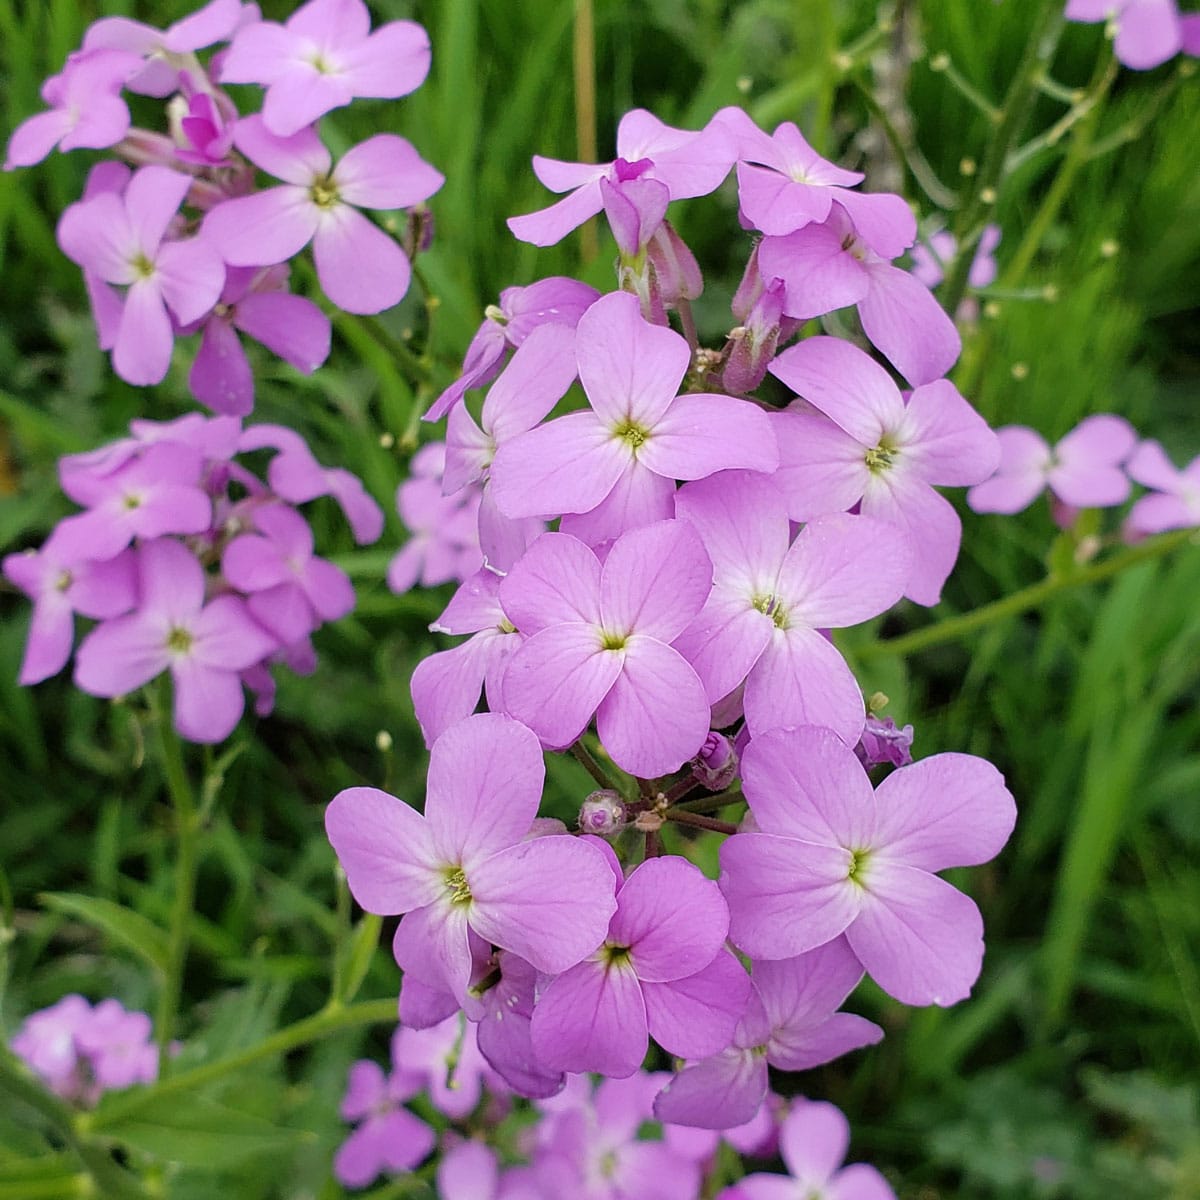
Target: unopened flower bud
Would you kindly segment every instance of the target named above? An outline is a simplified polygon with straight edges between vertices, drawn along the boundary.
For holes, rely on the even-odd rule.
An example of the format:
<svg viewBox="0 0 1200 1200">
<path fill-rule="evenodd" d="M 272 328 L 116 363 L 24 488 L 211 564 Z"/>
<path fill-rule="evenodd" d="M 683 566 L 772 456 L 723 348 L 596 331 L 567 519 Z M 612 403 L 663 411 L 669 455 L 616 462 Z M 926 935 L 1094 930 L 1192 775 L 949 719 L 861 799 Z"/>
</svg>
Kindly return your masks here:
<svg viewBox="0 0 1200 1200">
<path fill-rule="evenodd" d="M 584 801 L 579 812 L 578 823 L 581 832 L 602 836 L 608 836 L 620 830 L 626 823 L 626 815 L 625 808 L 620 796 L 614 791 L 605 789 L 593 792 Z"/>
<path fill-rule="evenodd" d="M 692 776 L 704 787 L 711 791 L 720 791 L 729 786 L 737 773 L 738 759 L 732 740 L 725 735 L 712 730 L 708 735 L 698 754 L 691 762 Z"/>
<path fill-rule="evenodd" d="M 913 737 L 913 728 L 911 724 L 898 729 L 891 717 L 881 718 L 868 714 L 862 737 L 854 752 L 861 763 L 868 768 L 886 763 L 898 767 L 912 763 L 911 748 Z"/>
</svg>

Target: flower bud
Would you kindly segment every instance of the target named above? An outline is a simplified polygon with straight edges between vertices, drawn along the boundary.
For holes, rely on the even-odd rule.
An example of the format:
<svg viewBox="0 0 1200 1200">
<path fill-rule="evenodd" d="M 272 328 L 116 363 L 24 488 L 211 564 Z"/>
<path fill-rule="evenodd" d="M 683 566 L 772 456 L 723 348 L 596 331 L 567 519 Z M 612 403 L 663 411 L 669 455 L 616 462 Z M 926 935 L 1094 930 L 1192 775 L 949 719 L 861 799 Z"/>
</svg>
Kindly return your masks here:
<svg viewBox="0 0 1200 1200">
<path fill-rule="evenodd" d="M 578 819 L 579 829 L 585 833 L 601 836 L 608 836 L 620 830 L 626 823 L 626 815 L 625 808 L 620 796 L 614 791 L 605 789 L 593 792 L 586 798 L 581 807 Z"/>
<path fill-rule="evenodd" d="M 708 735 L 698 754 L 690 763 L 693 776 L 701 785 L 711 791 L 720 791 L 729 786 L 737 773 L 738 759 L 731 738 L 712 730 Z"/>
<path fill-rule="evenodd" d="M 911 724 L 898 729 L 891 717 L 884 718 L 868 715 L 862 737 L 854 752 L 861 763 L 868 768 L 886 763 L 898 767 L 912 763 L 911 748 L 913 737 L 913 728 Z"/>
</svg>

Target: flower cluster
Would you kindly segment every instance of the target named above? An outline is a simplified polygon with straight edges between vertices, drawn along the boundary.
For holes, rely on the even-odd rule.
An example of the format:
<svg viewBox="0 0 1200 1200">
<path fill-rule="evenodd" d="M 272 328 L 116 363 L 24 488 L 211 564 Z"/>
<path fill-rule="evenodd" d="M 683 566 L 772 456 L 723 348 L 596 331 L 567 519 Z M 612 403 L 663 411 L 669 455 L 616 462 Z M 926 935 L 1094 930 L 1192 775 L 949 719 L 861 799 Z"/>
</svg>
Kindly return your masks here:
<svg viewBox="0 0 1200 1200">
<path fill-rule="evenodd" d="M 295 505 L 327 494 L 337 499 L 359 543 L 374 541 L 382 531 L 383 513 L 348 470 L 322 468 L 299 435 L 278 425 L 246 426 L 233 417 L 206 418 L 193 414 L 168 423 L 134 420 L 129 437 L 92 452 L 64 457 L 58 466 L 63 491 L 86 511 L 62 519 L 39 550 L 7 555 L 2 573 L 35 604 L 19 681 L 31 685 L 59 672 L 71 656 L 75 612 L 100 622 L 84 637 L 75 657 L 75 683 L 86 692 L 105 697 L 124 695 L 169 669 L 174 683 L 176 728 L 191 741 L 216 742 L 228 736 L 243 712 L 243 683 L 255 693 L 258 715 L 270 713 L 275 690 L 270 667 L 280 662 L 303 674 L 316 667 L 310 636 L 321 623 L 344 616 L 354 606 L 354 591 L 344 571 L 314 554 L 312 530 Z M 264 481 L 237 456 L 271 450 Z"/>
<path fill-rule="evenodd" d="M 943 374 L 958 356 L 959 336 L 926 287 L 895 262 L 914 244 L 917 222 L 901 197 L 858 192 L 861 176 L 820 159 L 790 123 L 768 137 L 739 110 L 723 110 L 698 134 L 672 129 L 640 110 L 620 122 L 615 162 L 600 166 L 535 159 L 537 175 L 564 199 L 509 223 L 517 236 L 545 246 L 603 209 L 618 249 L 618 291 L 595 298 L 559 279 L 506 294 L 479 330 L 462 374 L 426 416 L 449 415 L 445 446 L 428 447 L 408 496 L 440 476 L 441 498 L 428 487 L 401 581 L 470 571 L 433 628 L 468 639 L 421 662 L 411 678 L 414 707 L 431 752 L 423 814 L 375 787 L 349 787 L 327 806 L 326 829 L 357 901 L 370 912 L 401 916 L 392 948 L 402 972 L 401 1024 L 416 1031 L 462 1014 L 485 1061 L 514 1092 L 552 1108 L 602 1074 L 591 1116 L 576 1109 L 546 1125 L 556 1164 L 548 1195 L 626 1196 L 632 1179 L 664 1196 L 695 1197 L 700 1177 L 670 1158 L 672 1142 L 624 1150 L 644 1117 L 711 1132 L 757 1119 L 768 1095 L 768 1065 L 800 1071 L 881 1039 L 878 1025 L 840 1009 L 865 973 L 904 1004 L 952 1004 L 967 996 L 981 968 L 983 926 L 976 906 L 937 872 L 990 860 L 1008 839 L 1016 809 L 999 773 L 981 758 L 946 753 L 911 764 L 912 730 L 867 714 L 861 688 L 830 633 L 878 617 L 902 599 L 934 605 L 957 555 L 961 524 L 936 487 L 980 485 L 999 463 L 998 439 Z M 722 347 L 702 346 L 689 309 L 704 283 L 693 255 L 665 218 L 669 202 L 711 192 L 736 168 L 741 223 L 758 234 Z M 583 802 L 578 837 L 539 815 L 546 752 L 573 749 L 609 784 Z M 661 841 L 667 822 L 725 833 L 717 882 Z M 789 344 L 806 320 L 855 306 L 862 333 L 909 383 L 907 390 L 861 346 L 831 332 Z M 821 1159 L 793 1155 L 798 1188 L 824 1188 L 845 1147 Z M 640 1071 L 654 1045 L 682 1066 L 672 1075 Z M 704 816 L 740 800 L 750 805 L 740 827 Z M 472 517 L 478 537 L 465 561 L 463 524 Z M 894 767 L 876 790 L 867 767 Z M 478 410 L 466 393 L 488 387 Z"/>
<path fill-rule="evenodd" d="M 1000 462 L 993 476 L 968 490 L 967 502 L 976 512 L 1011 514 L 1025 510 L 1046 488 L 1050 491 L 1056 521 L 1063 527 L 1071 526 L 1082 509 L 1118 507 L 1129 498 L 1134 482 L 1149 490 L 1132 505 L 1124 524 L 1125 537 L 1134 539 L 1169 530 L 1200 526 L 1200 458 L 1181 470 L 1173 465 L 1158 441 L 1139 441 L 1134 428 L 1123 418 L 1110 414 L 1096 414 L 1085 419 L 1052 447 L 1037 431 L 1023 426 L 1006 426 L 996 430 L 1001 449 Z"/>
<path fill-rule="evenodd" d="M 714 1186 L 722 1143 L 748 1158 L 765 1159 L 780 1150 L 796 1178 L 805 1180 L 823 1164 L 829 1177 L 844 1156 L 848 1130 L 843 1115 L 831 1105 L 797 1099 L 791 1106 L 773 1093 L 750 1122 L 717 1132 L 670 1124 L 656 1116 L 653 1099 L 670 1076 L 640 1070 L 624 1078 L 594 1081 L 576 1075 L 559 1093 L 534 1100 L 534 1120 L 505 1121 L 512 1107 L 508 1085 L 487 1066 L 470 1031 L 462 1029 L 461 1018 L 452 1017 L 423 1031 L 399 1027 L 391 1042 L 391 1071 L 387 1074 L 372 1060 L 361 1060 L 352 1065 L 341 1109 L 343 1118 L 357 1125 L 335 1155 L 334 1173 L 343 1186 L 366 1187 L 379 1175 L 418 1168 L 440 1145 L 436 1187 L 444 1200 L 554 1200 L 569 1195 L 591 1200 L 639 1200 L 648 1194 L 666 1200 L 695 1200 Z M 855 1167 L 848 1170 L 870 1176 L 876 1190 L 863 1195 L 892 1198 L 891 1189 L 872 1168 Z M 416 1117 L 405 1104 L 419 1096 L 438 1128 Z M 761 1177 L 785 1183 L 779 1176 L 748 1176 L 746 1186 L 753 1189 Z"/>
<path fill-rule="evenodd" d="M 126 1010 L 117 999 L 105 999 L 93 1007 L 84 997 L 71 993 L 53 1006 L 28 1015 L 11 1040 L 9 1048 L 33 1070 L 57 1096 L 76 1104 L 92 1107 L 104 1092 L 154 1082 L 158 1071 L 158 1052 L 152 1041 L 151 1019 L 143 1012 Z"/>
<path fill-rule="evenodd" d="M 1066 20 L 1091 23 L 1108 21 L 1117 60 L 1134 70 L 1148 70 L 1160 65 L 1181 52 L 1194 56 L 1200 55 L 1200 14 L 1181 14 L 1175 0 L 1067 0 L 1065 14 Z"/>
<path fill-rule="evenodd" d="M 312 301 L 287 291 L 288 262 L 311 243 L 319 283 L 331 303 L 351 313 L 376 313 L 397 303 L 407 292 L 411 271 L 408 252 L 363 213 L 418 206 L 439 188 L 443 178 L 400 136 L 380 133 L 347 150 L 336 163 L 315 130 L 319 117 L 360 97 L 397 98 L 415 90 L 427 75 L 431 53 L 425 30 L 411 21 L 393 21 L 372 32 L 363 0 L 309 0 L 283 25 L 261 19 L 257 5 L 236 0 L 211 0 L 202 9 L 164 31 L 117 16 L 98 20 L 42 93 L 50 109 L 27 120 L 11 135 L 5 168 L 33 165 L 55 149 L 112 148 L 121 160 L 94 167 L 83 198 L 65 211 L 57 229 L 60 247 L 84 272 L 102 349 L 111 350 L 115 373 L 134 385 L 156 384 L 168 371 L 175 337 L 201 334 L 188 382 L 196 398 L 218 413 L 243 417 L 253 408 L 254 380 L 238 334 L 248 335 L 306 374 L 322 364 L 330 349 L 330 321 Z M 133 127 L 125 93 L 166 99 L 165 133 Z M 264 89 L 262 112 L 242 117 L 223 84 L 256 84 Z M 279 182 L 257 191 L 256 169 Z M 204 65 L 196 52 L 219 46 Z"/>
</svg>

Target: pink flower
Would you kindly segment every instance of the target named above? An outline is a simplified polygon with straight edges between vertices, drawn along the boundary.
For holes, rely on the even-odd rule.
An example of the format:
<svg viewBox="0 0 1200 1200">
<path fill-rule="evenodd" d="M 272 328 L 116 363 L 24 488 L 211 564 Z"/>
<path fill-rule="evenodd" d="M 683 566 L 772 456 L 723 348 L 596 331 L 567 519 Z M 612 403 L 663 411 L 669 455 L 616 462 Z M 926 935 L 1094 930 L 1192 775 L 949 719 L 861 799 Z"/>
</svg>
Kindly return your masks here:
<svg viewBox="0 0 1200 1200">
<path fill-rule="evenodd" d="M 284 26 L 267 20 L 246 26 L 236 36 L 219 72 L 222 83 L 258 83 L 267 87 L 261 115 L 268 129 L 280 137 L 290 137 L 328 112 L 361 97 L 395 99 L 414 91 L 424 81 L 430 66 L 431 50 L 428 36 L 422 26 L 407 20 L 390 22 L 370 33 L 370 13 L 363 0 L 310 0 L 294 12 Z"/>
<path fill-rule="evenodd" d="M 169 311 L 181 325 L 198 320 L 216 304 L 225 280 L 224 267 L 215 249 L 202 236 L 178 241 L 166 240 L 167 232 L 192 183 L 189 176 L 158 166 L 146 166 L 135 172 L 122 197 L 108 190 L 68 206 L 59 222 L 57 236 L 65 254 L 101 282 L 126 287 L 113 347 L 113 368 L 123 379 L 136 385 L 156 384 L 165 377 L 169 364 L 174 337 Z"/>
<path fill-rule="evenodd" d="M 241 599 L 226 594 L 206 603 L 204 569 L 185 545 L 162 537 L 139 546 L 140 606 L 136 611 L 101 623 L 82 641 L 76 659 L 75 682 L 84 692 L 107 697 L 124 696 L 169 668 L 175 684 L 174 724 L 189 741 L 218 742 L 229 736 L 243 712 L 244 700 L 239 672 L 264 659 L 277 648 L 278 642 L 252 619 Z"/>
<path fill-rule="evenodd" d="M 644 109 L 635 109 L 623 116 L 617 131 L 617 160 L 599 165 L 564 162 L 539 156 L 533 158 L 534 173 L 551 191 L 571 193 L 544 210 L 508 219 L 508 226 L 516 237 L 539 246 L 550 246 L 604 208 L 610 208 L 610 217 L 615 214 L 614 231 L 626 230 L 627 238 L 642 241 L 652 230 L 641 228 L 648 207 L 656 203 L 664 214 L 668 201 L 705 195 L 715 190 L 728 173 L 735 156 L 731 138 L 721 123 L 714 120 L 702 131 L 694 132 L 670 128 Z"/>
<path fill-rule="evenodd" d="M 787 508 L 770 478 L 745 472 L 725 472 L 682 488 L 676 501 L 680 519 L 696 528 L 714 566 L 713 589 L 704 607 L 678 638 L 677 647 L 703 680 L 708 703 L 715 704 L 745 681 L 744 710 L 751 734 L 773 727 L 808 724 L 830 727 L 850 746 L 858 742 L 866 715 L 859 685 L 835 646 L 819 631 L 856 625 L 887 610 L 900 598 L 911 571 L 911 553 L 904 537 L 882 520 L 844 514 L 813 519 L 791 542 Z"/>
<path fill-rule="evenodd" d="M 329 300 L 349 313 L 372 314 L 395 305 L 407 291 L 411 273 L 410 262 L 398 244 L 358 210 L 407 208 L 430 197 L 441 185 L 444 177 L 421 159 L 409 141 L 391 134 L 379 134 L 350 149 L 336 165 L 313 129 L 303 129 L 285 138 L 272 134 L 260 115 L 240 120 L 233 136 L 237 149 L 263 170 L 285 181 L 285 185 L 223 202 L 209 212 L 202 229 L 228 263 L 235 266 L 262 266 L 285 262 L 312 241 L 318 279 Z"/>
<path fill-rule="evenodd" d="M 595 712 L 600 739 L 617 764 L 646 779 L 675 770 L 699 751 L 709 730 L 709 706 L 697 673 L 671 644 L 703 605 L 711 585 L 711 564 L 693 529 L 684 523 L 667 521 L 627 533 L 616 541 L 602 566 L 594 552 L 569 534 L 547 533 L 534 543 L 500 586 L 500 599 L 510 620 L 528 639 L 513 653 L 502 683 L 505 710 L 529 726 L 549 746 L 563 748 L 578 739 Z"/>
<path fill-rule="evenodd" d="M 1036 431 L 1022 426 L 1007 426 L 995 431 L 1000 447 L 1000 461 L 993 476 L 969 489 L 967 503 L 976 512 L 1016 513 L 1026 508 L 1047 485 L 1060 501 L 1075 508 L 1109 507 L 1121 504 L 1130 494 L 1130 481 L 1121 466 L 1133 451 L 1137 438 L 1132 426 L 1122 418 L 1107 413 L 1088 417 L 1052 448 Z"/>
<path fill-rule="evenodd" d="M 492 464 L 491 483 L 498 508 L 511 517 L 577 514 L 564 520 L 562 529 L 594 545 L 629 529 L 674 516 L 675 480 L 700 478 L 729 467 L 773 472 L 779 457 L 766 413 L 746 400 L 702 393 L 676 394 L 692 359 L 686 341 L 675 332 L 643 321 L 635 296 L 615 292 L 594 304 L 579 321 L 576 340 L 579 376 L 591 406 L 515 436 L 500 447 Z"/>
<path fill-rule="evenodd" d="M 1149 534 L 1200 525 L 1200 456 L 1179 471 L 1167 457 L 1161 445 L 1155 441 L 1147 441 L 1140 444 L 1127 463 L 1127 469 L 1132 480 L 1152 490 L 1151 494 L 1141 497 L 1134 505 L 1129 515 L 1128 527 L 1137 533 Z"/>
<path fill-rule="evenodd" d="M 533 1011 L 531 1030 L 535 1055 L 548 1066 L 573 1072 L 590 1071 L 623 1078 L 636 1072 L 647 1052 L 647 1033 L 671 1054 L 699 1058 L 725 1048 L 749 996 L 749 979 L 736 959 L 724 947 L 729 913 L 717 887 L 691 864 L 673 856 L 648 860 L 635 869 L 617 892 L 617 911 L 610 922 L 606 940 L 595 953 L 554 980 L 541 994 Z"/>
<path fill-rule="evenodd" d="M 752 995 L 726 1051 L 688 1066 L 668 1083 L 655 1101 L 655 1115 L 661 1120 L 681 1125 L 723 1129 L 753 1120 L 768 1092 L 768 1064 L 784 1071 L 805 1071 L 882 1039 L 884 1030 L 860 1016 L 837 1011 L 862 978 L 863 968 L 843 936 L 795 958 L 753 964 Z"/>
<path fill-rule="evenodd" d="M 934 485 L 964 486 L 981 482 L 990 475 L 999 459 L 999 446 L 994 433 L 948 381 L 941 380 L 916 388 L 906 402 L 888 373 L 864 352 L 834 337 L 813 337 L 779 354 L 770 371 L 822 413 L 793 409 L 775 418 L 782 460 L 776 479 L 787 500 L 793 521 L 859 506 L 862 514 L 890 522 L 906 531 L 914 552 L 913 569 L 904 593 L 919 604 L 934 605 L 957 556 L 962 524 L 950 504 L 932 489 Z"/>
<path fill-rule="evenodd" d="M 849 1125 L 844 1115 L 833 1104 L 799 1099 L 784 1121 L 780 1133 L 780 1151 L 791 1178 L 762 1173 L 747 1175 L 733 1187 L 721 1193 L 717 1200 L 818 1200 L 895 1200 L 895 1193 L 877 1169 L 865 1163 L 841 1167 L 849 1144 Z"/>
<path fill-rule="evenodd" d="M 393 945 L 399 965 L 424 983 L 464 999 L 473 971 L 469 932 L 500 948 L 514 951 L 539 970 L 560 974 L 591 953 L 602 941 L 615 905 L 612 874 L 600 851 L 572 837 L 554 836 L 525 840 L 538 810 L 544 773 L 541 751 L 534 734 L 505 716 L 480 713 L 445 731 L 431 751 L 424 817 L 396 798 L 374 788 L 356 787 L 338 793 L 326 810 L 326 832 L 347 875 L 352 894 L 365 910 L 383 914 L 404 913 Z"/>
<path fill-rule="evenodd" d="M 941 754 L 895 771 L 873 792 L 866 772 L 849 749 L 828 730 L 808 727 L 770 732 L 753 738 L 743 757 L 743 787 L 758 831 L 733 835 L 721 846 L 721 886 L 731 909 L 730 939 L 753 958 L 784 959 L 824 944 L 844 932 L 856 956 L 879 985 L 902 1003 L 950 1005 L 966 997 L 977 977 L 983 956 L 982 921 L 973 901 L 933 874 L 941 869 L 985 863 L 1003 848 L 1015 821 L 1016 807 L 998 771 L 983 759 L 961 754 Z"/>
<path fill-rule="evenodd" d="M 1118 60 L 1132 69 L 1145 70 L 1158 66 L 1185 48 L 1186 35 L 1184 23 L 1190 18 L 1181 18 L 1175 0 L 1067 0 L 1065 19 L 1083 22 L 1112 21 L 1116 30 L 1114 48 Z"/>
</svg>

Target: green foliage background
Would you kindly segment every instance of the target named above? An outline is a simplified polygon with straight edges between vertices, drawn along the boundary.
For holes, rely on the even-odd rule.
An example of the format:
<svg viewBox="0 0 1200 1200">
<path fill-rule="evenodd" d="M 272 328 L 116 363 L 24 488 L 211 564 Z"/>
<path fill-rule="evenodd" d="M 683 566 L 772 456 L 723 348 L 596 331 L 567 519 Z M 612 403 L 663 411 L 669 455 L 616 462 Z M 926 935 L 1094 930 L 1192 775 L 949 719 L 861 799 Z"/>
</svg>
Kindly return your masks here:
<svg viewBox="0 0 1200 1200">
<path fill-rule="evenodd" d="M 1002 859 L 959 879 L 983 907 L 989 952 L 974 998 L 953 1011 L 908 1011 L 864 987 L 858 1005 L 889 1030 L 883 1045 L 782 1085 L 842 1104 L 854 1125 L 853 1153 L 888 1170 L 903 1197 L 1200 1197 L 1200 714 L 1200 553 L 1190 547 L 1095 587 L 1064 590 L 1038 609 L 901 659 L 867 649 L 878 628 L 849 639 L 865 691 L 885 690 L 896 718 L 916 724 L 919 755 L 954 749 L 989 756 L 1006 773 L 1022 815 Z M 318 545 L 336 549 L 360 590 L 356 614 L 317 635 L 322 666 L 312 680 L 281 679 L 277 714 L 235 733 L 201 860 L 198 917 L 186 981 L 182 1066 L 233 1052 L 325 1003 L 334 956 L 346 954 L 349 904 L 321 830 L 322 806 L 339 787 L 368 782 L 419 799 L 425 760 L 406 689 L 413 664 L 440 643 L 425 630 L 445 595 L 390 595 L 381 574 L 403 532 L 390 506 L 430 395 L 449 381 L 486 304 L 506 285 L 579 270 L 580 238 L 541 251 L 510 238 L 503 218 L 547 203 L 527 164 L 531 153 L 576 158 L 571 46 L 574 5 L 564 0 L 377 2 L 377 21 L 411 15 L 431 31 L 434 73 L 418 94 L 396 103 L 362 102 L 324 121 L 335 145 L 384 129 L 404 133 L 448 178 L 433 202 L 437 240 L 421 264 L 436 304 L 414 293 L 381 321 L 386 338 L 339 318 L 331 362 L 310 381 L 263 359 L 256 419 L 293 424 L 326 462 L 357 470 L 390 515 L 381 546 L 356 552 L 335 511 L 318 508 Z M 1012 265 L 1083 125 L 1026 159 L 999 191 L 1001 286 L 1026 298 L 997 299 L 969 340 L 957 380 L 992 423 L 1028 423 L 1054 439 L 1091 411 L 1121 412 L 1183 462 L 1200 452 L 1197 403 L 1200 273 L 1199 89 L 1176 64 L 1145 74 L 1121 71 L 1063 199 L 1016 279 Z M 915 199 L 924 219 L 971 184 L 963 160 L 981 161 L 995 128 L 930 61 L 941 53 L 973 88 L 998 103 L 1015 71 L 1041 0 L 910 0 L 891 34 L 873 33 L 877 7 L 866 0 L 596 0 L 594 53 L 600 157 L 608 159 L 619 114 L 641 104 L 671 123 L 697 128 L 720 105 L 742 103 L 764 124 L 795 119 L 818 150 Z M 107 705 L 74 692 L 66 675 L 29 691 L 15 686 L 28 605 L 0 594 L 0 1033 L 72 989 L 152 1009 L 156 972 L 138 938 L 45 893 L 87 894 L 165 925 L 172 888 L 169 825 L 143 700 Z M 90 156 L 80 153 L 0 177 L 0 551 L 37 543 L 69 506 L 56 489 L 55 458 L 118 436 L 134 415 L 165 419 L 189 410 L 186 344 L 162 387 L 141 393 L 117 381 L 95 347 L 79 274 L 54 246 L 56 216 L 78 195 Z M 386 1027 L 341 1034 L 159 1107 L 128 1144 L 182 1162 L 161 1181 L 174 1196 L 336 1196 L 327 1167 L 342 1130 L 335 1111 L 350 1060 L 386 1049 Z M 188 11 L 187 4 L 0 0 L 0 94 L 4 132 L 41 107 L 36 92 L 96 16 L 123 13 L 164 25 Z M 964 551 L 939 611 L 906 608 L 886 622 L 888 636 L 979 605 L 1042 578 L 1056 532 L 1043 506 L 1013 518 L 965 516 Z M 718 338 L 748 245 L 726 192 L 680 216 L 707 274 L 700 333 Z M 0 1197 L 45 1195 L 17 1159 L 36 1154 L 46 1183 L 64 1163 L 16 1112 L 0 1112 Z M 1070 88 L 1086 86 L 1106 48 L 1100 27 L 1071 26 L 1055 61 L 1055 77 Z M 553 768 L 549 809 L 568 819 L 588 783 L 569 763 Z M 394 996 L 398 978 L 385 944 L 369 962 L 363 995 Z M 386 346 L 390 337 L 423 355 L 429 379 L 417 389 Z M 1067 106 L 1041 95 L 1029 131 L 1048 129 Z M 609 287 L 611 247 L 603 243 L 582 275 Z M 878 121 L 910 111 L 901 158 Z M 835 55 L 865 38 L 876 47 L 847 63 Z M 240 1113 L 240 1140 L 227 1132 L 222 1106 Z M 198 774 L 216 755 L 196 749 L 188 758 Z M 265 14 L 284 18 L 292 5 L 266 0 Z"/>
</svg>

